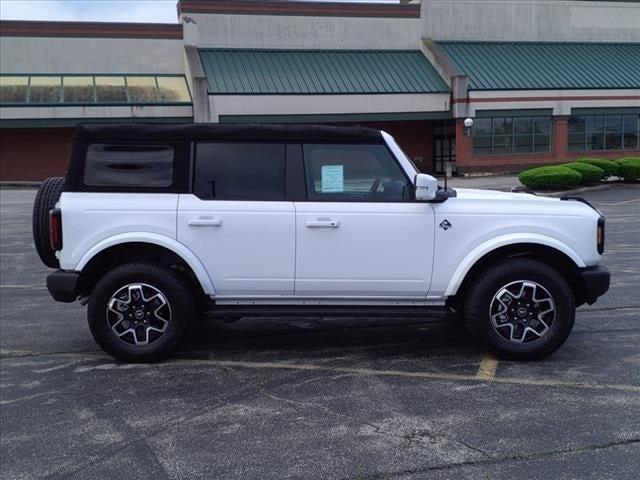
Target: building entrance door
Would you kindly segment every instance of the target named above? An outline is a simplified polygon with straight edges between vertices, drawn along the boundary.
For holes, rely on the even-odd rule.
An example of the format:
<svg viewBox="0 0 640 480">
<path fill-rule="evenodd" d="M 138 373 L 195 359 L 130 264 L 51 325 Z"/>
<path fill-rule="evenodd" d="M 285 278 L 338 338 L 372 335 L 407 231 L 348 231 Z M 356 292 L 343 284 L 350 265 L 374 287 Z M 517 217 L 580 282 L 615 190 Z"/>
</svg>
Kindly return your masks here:
<svg viewBox="0 0 640 480">
<path fill-rule="evenodd" d="M 456 172 L 456 150 L 455 127 L 454 122 L 448 121 L 434 127 L 434 173 L 445 173 L 447 162 L 450 162 L 452 174 Z"/>
</svg>

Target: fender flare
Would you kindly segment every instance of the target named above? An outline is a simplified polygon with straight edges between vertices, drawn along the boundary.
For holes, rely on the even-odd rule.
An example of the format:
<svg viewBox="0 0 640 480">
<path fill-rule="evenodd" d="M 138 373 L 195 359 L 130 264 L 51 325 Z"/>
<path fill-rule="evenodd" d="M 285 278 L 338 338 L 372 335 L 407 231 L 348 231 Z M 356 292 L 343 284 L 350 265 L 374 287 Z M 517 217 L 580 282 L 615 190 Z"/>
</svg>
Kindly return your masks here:
<svg viewBox="0 0 640 480">
<path fill-rule="evenodd" d="M 106 249 L 118 245 L 128 243 L 149 243 L 163 247 L 171 251 L 183 259 L 187 265 L 191 268 L 199 282 L 205 294 L 210 295 L 215 295 L 215 290 L 211 279 L 206 269 L 196 255 L 184 245 L 176 240 L 166 236 L 152 233 L 142 232 L 129 232 L 127 233 L 114 235 L 102 240 L 93 246 L 82 256 L 75 269 L 79 271 L 83 270 L 90 260 Z"/>
<path fill-rule="evenodd" d="M 444 296 L 452 296 L 456 294 L 465 277 L 474 265 L 484 256 L 501 247 L 525 243 L 542 245 L 555 249 L 569 257 L 579 268 L 584 268 L 586 265 L 579 255 L 570 247 L 566 244 L 554 238 L 545 235 L 528 233 L 530 234 L 508 234 L 497 237 L 483 243 L 476 247 L 464 257 L 454 272 L 445 291 Z"/>
</svg>

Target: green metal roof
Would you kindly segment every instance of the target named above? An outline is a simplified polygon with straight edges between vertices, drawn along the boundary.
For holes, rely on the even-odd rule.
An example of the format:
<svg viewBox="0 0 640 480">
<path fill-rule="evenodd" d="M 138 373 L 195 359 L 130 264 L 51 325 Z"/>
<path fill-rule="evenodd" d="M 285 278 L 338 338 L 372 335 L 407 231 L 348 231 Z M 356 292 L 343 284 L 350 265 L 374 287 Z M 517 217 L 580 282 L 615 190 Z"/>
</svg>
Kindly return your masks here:
<svg viewBox="0 0 640 480">
<path fill-rule="evenodd" d="M 198 52 L 207 78 L 209 94 L 266 95 L 271 94 L 371 94 L 432 93 L 449 91 L 447 85 L 422 53 L 418 50 L 271 50 L 239 49 L 203 49 Z"/>
<path fill-rule="evenodd" d="M 640 43 L 554 43 L 532 42 L 440 42 L 438 43 L 460 70 L 469 77 L 471 90 L 520 90 L 543 89 L 627 89 L 640 88 Z"/>
</svg>

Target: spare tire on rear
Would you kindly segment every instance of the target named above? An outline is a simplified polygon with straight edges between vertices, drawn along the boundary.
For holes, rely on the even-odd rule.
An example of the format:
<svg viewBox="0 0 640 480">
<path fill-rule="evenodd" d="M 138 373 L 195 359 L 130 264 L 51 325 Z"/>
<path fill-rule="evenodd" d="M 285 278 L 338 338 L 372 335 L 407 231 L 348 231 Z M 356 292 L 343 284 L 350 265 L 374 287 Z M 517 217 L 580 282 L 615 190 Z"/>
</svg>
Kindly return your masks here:
<svg viewBox="0 0 640 480">
<path fill-rule="evenodd" d="M 34 202 L 32 218 L 32 224 L 34 241 L 36 249 L 40 258 L 45 265 L 51 268 L 59 268 L 59 262 L 55 255 L 55 251 L 51 248 L 50 241 L 50 237 L 49 212 L 54 208 L 61 194 L 64 184 L 64 177 L 49 177 L 43 181 L 38 191 Z"/>
</svg>

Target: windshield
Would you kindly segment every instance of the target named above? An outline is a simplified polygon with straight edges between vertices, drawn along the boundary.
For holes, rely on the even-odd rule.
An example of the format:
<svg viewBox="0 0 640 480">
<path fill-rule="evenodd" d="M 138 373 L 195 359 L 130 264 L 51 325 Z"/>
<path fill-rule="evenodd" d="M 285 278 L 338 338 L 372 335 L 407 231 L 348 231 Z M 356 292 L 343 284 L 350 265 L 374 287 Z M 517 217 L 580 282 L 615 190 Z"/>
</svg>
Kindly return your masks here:
<svg viewBox="0 0 640 480">
<path fill-rule="evenodd" d="M 386 132 L 382 131 L 381 132 L 388 146 L 399 161 L 407 174 L 412 178 L 418 173 L 420 173 L 420 171 L 413 162 L 410 158 L 402 149 L 397 143 L 393 137 Z"/>
<path fill-rule="evenodd" d="M 398 147 L 400 151 L 406 158 L 416 171 L 416 172 L 420 172 L 420 170 L 417 166 L 413 161 L 411 157 L 398 145 Z"/>
</svg>

